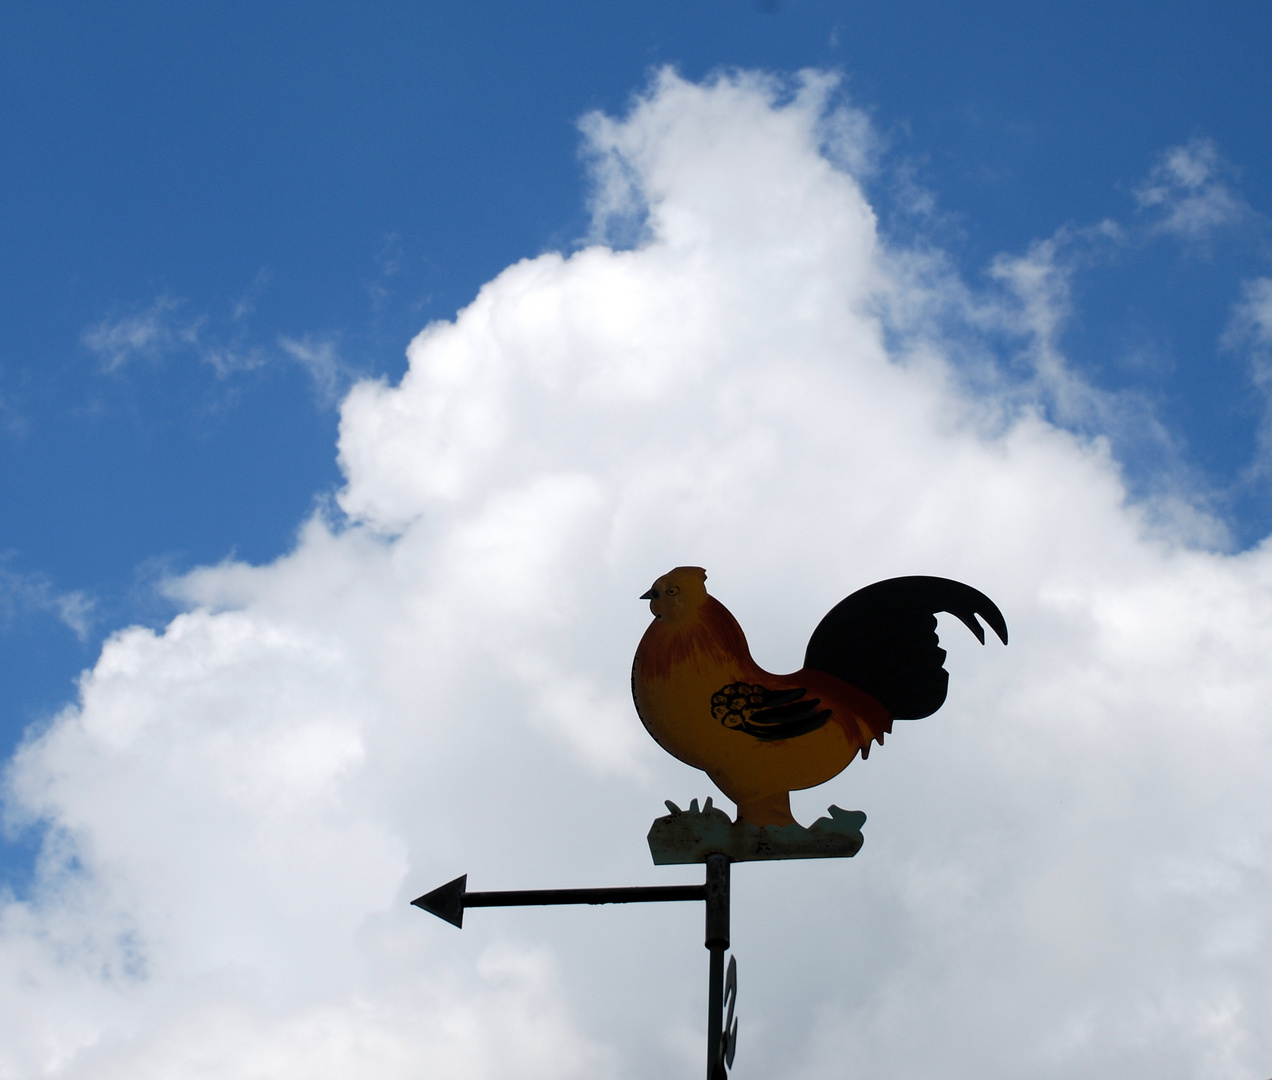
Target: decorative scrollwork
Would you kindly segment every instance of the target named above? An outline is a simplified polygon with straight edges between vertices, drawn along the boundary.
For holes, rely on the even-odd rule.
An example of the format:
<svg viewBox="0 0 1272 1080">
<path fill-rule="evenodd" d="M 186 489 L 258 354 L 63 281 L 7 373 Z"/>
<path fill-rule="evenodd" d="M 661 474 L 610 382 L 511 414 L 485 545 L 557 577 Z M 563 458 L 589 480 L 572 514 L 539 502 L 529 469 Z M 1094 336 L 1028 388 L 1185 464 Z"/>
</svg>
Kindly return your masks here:
<svg viewBox="0 0 1272 1080">
<path fill-rule="evenodd" d="M 732 1068 L 736 1049 L 738 1021 L 734 1017 L 734 1013 L 737 995 L 737 969 L 736 958 L 731 955 L 727 969 L 724 990 L 724 997 L 727 1010 L 717 1059 L 722 1071 L 727 1068 Z"/>
</svg>

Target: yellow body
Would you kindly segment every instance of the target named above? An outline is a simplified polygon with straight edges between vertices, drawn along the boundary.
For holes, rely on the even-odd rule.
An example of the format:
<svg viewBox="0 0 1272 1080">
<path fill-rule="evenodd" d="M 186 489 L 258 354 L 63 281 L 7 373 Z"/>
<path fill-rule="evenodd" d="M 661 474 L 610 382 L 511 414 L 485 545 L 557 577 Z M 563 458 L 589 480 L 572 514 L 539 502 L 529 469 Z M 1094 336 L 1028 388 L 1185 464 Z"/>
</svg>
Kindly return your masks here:
<svg viewBox="0 0 1272 1080">
<path fill-rule="evenodd" d="M 632 677 L 634 701 L 642 722 L 659 744 L 681 760 L 706 772 L 717 786 L 738 805 L 738 821 L 761 825 L 792 824 L 788 792 L 821 784 L 841 772 L 863 748 L 891 728 L 891 717 L 872 697 L 833 676 L 807 668 L 783 677 L 765 672 L 752 660 L 742 629 L 727 609 L 706 592 L 704 570 L 682 566 L 659 578 L 648 594 L 655 617 L 637 648 Z M 802 688 L 832 714 L 818 729 L 790 738 L 765 741 L 735 727 L 726 727 L 712 709 L 712 696 L 733 683 L 759 684 L 770 690 Z"/>
</svg>

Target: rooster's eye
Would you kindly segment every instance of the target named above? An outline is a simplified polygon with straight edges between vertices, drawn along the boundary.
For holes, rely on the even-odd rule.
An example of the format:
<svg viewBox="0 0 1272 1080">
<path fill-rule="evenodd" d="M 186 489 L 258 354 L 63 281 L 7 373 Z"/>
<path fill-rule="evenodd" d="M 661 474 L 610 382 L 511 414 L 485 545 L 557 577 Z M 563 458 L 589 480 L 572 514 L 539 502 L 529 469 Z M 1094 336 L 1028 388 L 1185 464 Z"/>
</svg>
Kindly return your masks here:
<svg viewBox="0 0 1272 1080">
<path fill-rule="evenodd" d="M 669 586 L 666 590 L 666 595 L 670 596 L 675 595 L 679 592 L 679 588 L 675 586 Z"/>
</svg>

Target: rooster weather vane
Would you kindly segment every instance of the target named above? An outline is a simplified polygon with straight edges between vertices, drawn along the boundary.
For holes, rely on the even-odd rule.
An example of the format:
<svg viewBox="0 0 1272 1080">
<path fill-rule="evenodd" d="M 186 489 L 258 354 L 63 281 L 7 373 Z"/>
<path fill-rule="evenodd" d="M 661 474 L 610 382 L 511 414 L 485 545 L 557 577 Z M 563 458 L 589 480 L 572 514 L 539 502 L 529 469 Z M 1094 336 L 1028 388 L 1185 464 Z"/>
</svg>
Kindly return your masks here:
<svg viewBox="0 0 1272 1080">
<path fill-rule="evenodd" d="M 632 672 L 632 691 L 637 713 L 652 737 L 673 756 L 703 771 L 738 808 L 734 821 L 708 797 L 700 809 L 696 798 L 684 811 L 668 800 L 669 815 L 655 819 L 647 838 L 655 865 L 705 863 L 705 884 L 617 888 L 468 892 L 466 874 L 411 902 L 459 927 L 469 907 L 684 901 L 706 902 L 705 946 L 709 951 L 707 1080 L 726 1080 L 736 1047 L 737 964 L 723 959 L 729 947 L 730 864 L 741 861 L 850 857 L 860 851 L 865 813 L 832 807 L 807 829 L 791 816 L 789 793 L 827 782 L 891 733 L 894 721 L 925 718 L 945 702 L 949 678 L 937 635 L 936 613 L 954 614 L 984 645 L 982 619 L 1006 645 L 1009 636 L 1003 614 L 987 596 L 966 584 L 938 577 L 912 576 L 879 581 L 848 596 L 824 617 L 809 639 L 803 667 L 787 676 L 768 673 L 755 664 L 740 625 L 724 605 L 707 593 L 703 568 L 679 566 L 656 580 L 643 596 L 655 617 L 637 647 Z"/>
</svg>

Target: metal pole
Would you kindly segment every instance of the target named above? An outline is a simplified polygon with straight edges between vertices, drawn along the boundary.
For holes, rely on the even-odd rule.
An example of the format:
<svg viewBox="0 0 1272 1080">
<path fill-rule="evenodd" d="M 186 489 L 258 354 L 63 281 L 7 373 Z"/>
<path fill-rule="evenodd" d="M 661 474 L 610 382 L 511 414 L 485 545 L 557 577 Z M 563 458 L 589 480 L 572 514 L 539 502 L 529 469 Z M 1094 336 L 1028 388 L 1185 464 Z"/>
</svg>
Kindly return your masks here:
<svg viewBox="0 0 1272 1080">
<path fill-rule="evenodd" d="M 726 1072 L 721 1051 L 722 1041 L 724 991 L 724 954 L 730 943 L 730 858 L 724 855 L 712 854 L 706 859 L 706 913 L 705 946 L 710 952 L 708 1018 L 707 1080 L 725 1080 Z"/>
</svg>

